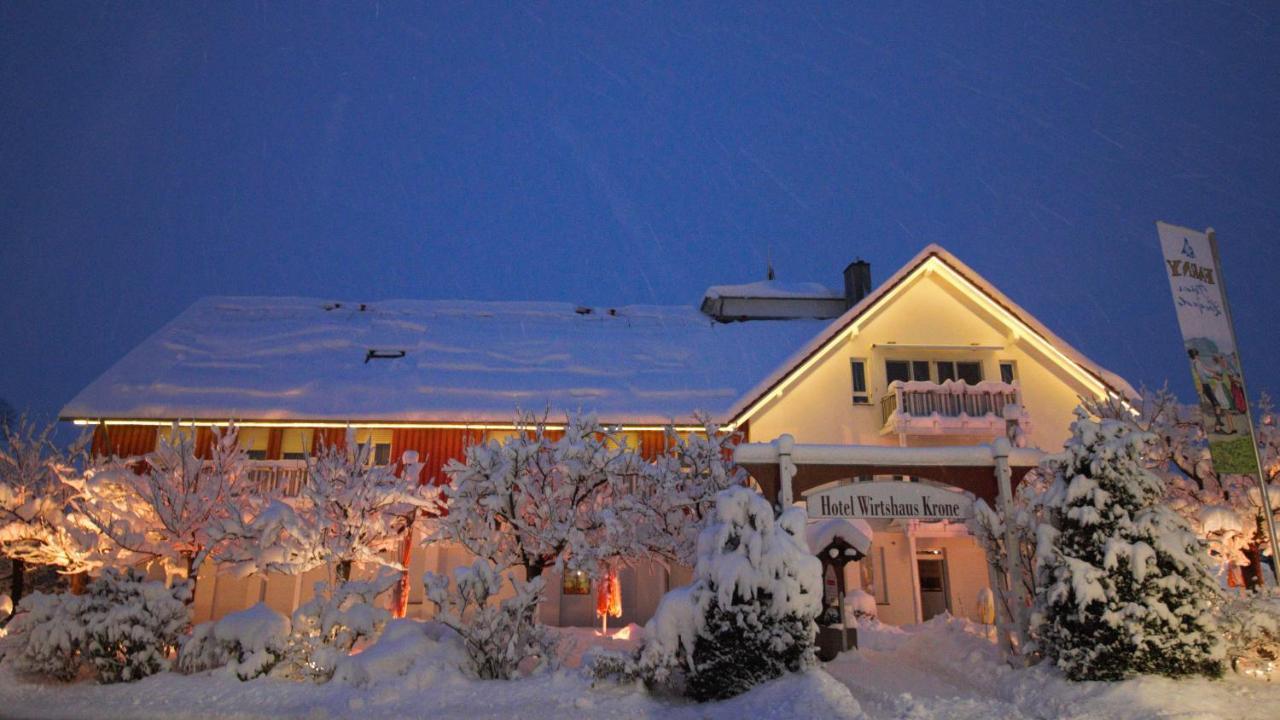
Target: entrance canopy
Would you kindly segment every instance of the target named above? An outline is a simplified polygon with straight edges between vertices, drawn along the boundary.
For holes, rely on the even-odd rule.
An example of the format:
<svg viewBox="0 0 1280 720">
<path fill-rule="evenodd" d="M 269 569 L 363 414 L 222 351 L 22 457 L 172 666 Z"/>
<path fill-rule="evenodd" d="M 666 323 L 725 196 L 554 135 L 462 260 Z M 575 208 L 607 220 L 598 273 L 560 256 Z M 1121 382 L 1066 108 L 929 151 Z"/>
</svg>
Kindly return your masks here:
<svg viewBox="0 0 1280 720">
<path fill-rule="evenodd" d="M 746 470 L 758 482 L 767 498 L 776 502 L 781 491 L 780 469 L 786 459 L 794 468 L 790 496 L 797 497 L 814 488 L 834 481 L 862 476 L 887 475 L 914 476 L 963 489 L 993 505 L 997 500 L 998 486 L 995 470 L 998 458 L 1006 458 L 1014 487 L 1045 455 L 1036 449 L 1013 448 L 1002 438 L 989 445 L 932 447 L 798 444 L 787 434 L 771 442 L 741 444 L 735 450 L 735 462 Z"/>
</svg>

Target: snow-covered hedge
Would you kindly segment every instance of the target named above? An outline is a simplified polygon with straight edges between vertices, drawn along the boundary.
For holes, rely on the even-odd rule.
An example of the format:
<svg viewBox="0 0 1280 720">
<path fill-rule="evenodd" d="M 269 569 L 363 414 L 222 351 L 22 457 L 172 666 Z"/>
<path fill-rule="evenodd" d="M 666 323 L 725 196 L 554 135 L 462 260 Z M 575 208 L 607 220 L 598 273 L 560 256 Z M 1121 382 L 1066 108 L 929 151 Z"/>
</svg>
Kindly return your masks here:
<svg viewBox="0 0 1280 720">
<path fill-rule="evenodd" d="M 536 621 L 537 607 L 544 583 L 542 576 L 526 582 L 510 578 L 515 595 L 504 599 L 498 598 L 503 582 L 502 572 L 486 559 L 478 559 L 469 567 L 455 569 L 455 581 L 451 584 L 448 576 L 427 572 L 423 578 L 427 597 L 436 607 L 436 620 L 457 632 L 461 638 L 470 662 L 469 670 L 479 677 L 487 679 L 511 679 L 523 669 L 530 670 L 552 661 L 554 645 L 545 627 Z"/>
<path fill-rule="evenodd" d="M 1221 594 L 1209 567 L 1206 548 L 1183 519 L 1162 502 L 1164 484 L 1143 465 L 1142 456 L 1152 438 L 1113 420 L 1093 421 L 1080 412 L 1064 451 L 1045 462 L 1054 479 L 1043 501 L 1050 521 L 1040 525 L 1037 547 L 1036 600 L 1030 628 L 1037 645 L 1073 680 L 1117 680 L 1143 673 L 1178 676 L 1221 674 L 1214 611 Z"/>
<path fill-rule="evenodd" d="M 91 667 L 99 681 L 105 683 L 134 681 L 169 668 L 169 658 L 189 624 L 186 600 L 191 589 L 185 583 L 170 588 L 159 582 L 146 580 L 144 574 L 134 568 L 123 571 L 108 569 L 88 584 L 86 595 L 81 596 L 34 594 L 23 600 L 12 630 L 11 649 L 12 661 L 17 672 L 65 680 L 75 678 L 83 666 Z"/>
<path fill-rule="evenodd" d="M 269 673 L 285 657 L 291 625 L 289 619 L 260 602 L 243 611 L 230 614 L 215 622 L 206 622 L 195 627 L 191 635 L 183 643 L 177 659 L 177 669 L 184 673 L 195 673 L 223 667 L 243 681 Z"/>
<path fill-rule="evenodd" d="M 718 493 L 713 521 L 698 537 L 698 557 L 692 584 L 667 593 L 645 629 L 645 644 L 631 657 L 601 656 L 594 667 L 597 675 L 633 678 L 680 690 L 701 701 L 729 698 L 785 673 L 799 670 L 813 663 L 817 616 L 821 608 L 821 567 L 804 542 L 805 515 L 793 507 L 777 518 L 767 500 L 750 490 L 736 486 Z"/>
<path fill-rule="evenodd" d="M 377 596 L 386 591 L 397 577 L 392 574 L 370 582 L 349 581 L 331 589 L 326 583 L 317 583 L 315 597 L 297 609 L 292 615 L 292 629 L 285 652 L 287 662 L 285 675 L 325 682 L 331 678 L 339 662 L 348 655 L 358 642 L 375 640 L 391 616 L 387 610 L 375 604 Z"/>
</svg>

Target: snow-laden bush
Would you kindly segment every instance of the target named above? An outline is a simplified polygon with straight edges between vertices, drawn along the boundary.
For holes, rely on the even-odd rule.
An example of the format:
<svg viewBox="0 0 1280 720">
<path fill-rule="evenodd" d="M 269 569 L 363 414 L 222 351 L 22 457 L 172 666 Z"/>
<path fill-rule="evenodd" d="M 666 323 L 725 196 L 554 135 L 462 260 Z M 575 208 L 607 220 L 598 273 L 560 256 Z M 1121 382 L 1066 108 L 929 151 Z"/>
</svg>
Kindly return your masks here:
<svg viewBox="0 0 1280 720">
<path fill-rule="evenodd" d="M 284 672 L 289 676 L 325 682 L 331 678 L 339 661 L 350 653 L 358 642 L 376 639 L 391 616 L 386 609 L 375 605 L 376 597 L 386 591 L 397 578 L 391 573 L 373 581 L 350 581 L 331 588 L 325 583 L 316 583 L 315 597 L 298 608 L 292 615 L 292 628 L 285 651 L 287 666 Z"/>
<path fill-rule="evenodd" d="M 215 622 L 206 622 L 195 627 L 190 637 L 183 643 L 177 659 L 177 669 L 184 673 L 194 673 L 225 667 L 240 680 L 248 680 L 269 673 L 285 656 L 291 626 L 288 618 L 260 602 L 245 610 L 230 614 Z"/>
<path fill-rule="evenodd" d="M 17 672 L 65 680 L 76 678 L 82 666 L 90 666 L 101 683 L 132 681 L 168 669 L 170 656 L 189 623 L 186 603 L 190 587 L 183 583 L 169 589 L 162 582 L 148 581 L 140 571 L 132 569 L 121 572 L 108 569 L 88 584 L 86 595 L 36 593 L 24 599 L 14 623 L 10 654 Z"/>
<path fill-rule="evenodd" d="M 1207 550 L 1182 518 L 1162 503 L 1163 482 L 1143 466 L 1142 456 L 1151 437 L 1114 420 L 1092 421 L 1080 410 L 1064 452 L 1045 461 L 1053 481 L 1043 501 L 1050 522 L 1040 525 L 1037 546 L 1036 601 L 1030 628 L 1038 647 L 1074 680 L 1117 680 L 1144 673 L 1172 676 L 1220 675 L 1214 608 L 1221 595 L 1208 564 Z"/>
<path fill-rule="evenodd" d="M 84 629 L 78 618 L 83 597 L 66 594 L 33 593 L 22 599 L 13 622 L 8 627 L 9 635 L 6 639 L 6 656 L 17 673 L 35 675 L 65 681 L 76 678 L 81 666 L 80 654 L 84 643 Z"/>
<path fill-rule="evenodd" d="M 461 638 L 470 662 L 469 670 L 483 679 L 511 679 L 523 669 L 532 670 L 553 660 L 554 644 L 545 627 L 536 621 L 537 607 L 544 583 L 542 576 L 523 583 L 512 577 L 510 581 L 515 592 L 511 597 L 499 599 L 504 576 L 490 561 L 478 558 L 471 566 L 456 569 L 453 584 L 448 576 L 427 572 L 423 578 L 427 598 L 436 606 L 436 620 L 457 632 Z"/>
<path fill-rule="evenodd" d="M 794 507 L 776 518 L 771 505 L 757 493 L 738 486 L 719 492 L 712 523 L 698 537 L 698 557 L 691 585 L 668 592 L 644 630 L 645 644 L 629 659 L 603 655 L 595 665 L 596 674 L 643 679 L 648 683 L 681 689 L 699 701 L 729 698 L 785 673 L 797 671 L 813 663 L 816 619 L 821 609 L 822 576 L 820 562 L 809 551 L 804 540 L 805 514 Z"/>
<path fill-rule="evenodd" d="M 1272 672 L 1280 669 L 1280 595 L 1267 595 L 1255 593 L 1244 597 L 1233 598 L 1220 609 L 1218 620 L 1224 644 L 1225 657 L 1234 671 L 1242 674 L 1269 677 Z"/>
<path fill-rule="evenodd" d="M 159 581 L 147 581 L 141 570 L 129 569 L 122 572 L 107 568 L 103 573 L 88 584 L 86 595 L 82 596 L 78 614 L 85 638 L 83 657 L 93 667 L 100 682 L 107 683 L 135 681 L 169 668 L 169 656 L 177 649 L 181 637 L 189 626 L 189 613 L 186 603 L 191 592 L 188 583 L 180 583 L 171 588 Z"/>
</svg>

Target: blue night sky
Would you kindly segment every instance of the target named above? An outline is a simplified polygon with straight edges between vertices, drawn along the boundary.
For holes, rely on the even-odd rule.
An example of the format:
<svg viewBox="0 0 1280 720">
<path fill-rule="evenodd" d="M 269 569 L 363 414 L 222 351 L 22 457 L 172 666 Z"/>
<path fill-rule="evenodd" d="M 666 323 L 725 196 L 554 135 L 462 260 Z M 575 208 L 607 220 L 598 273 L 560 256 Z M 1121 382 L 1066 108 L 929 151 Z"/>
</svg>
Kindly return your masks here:
<svg viewBox="0 0 1280 720">
<path fill-rule="evenodd" d="M 1157 244 L 1155 220 L 1217 229 L 1250 388 L 1280 395 L 1280 324 L 1273 319 L 1280 242 L 1280 3 L 944 3 L 801 7 L 791 5 L 476 4 L 429 7 L 394 4 L 5 2 L 0 14 L 0 398 L 45 417 L 197 297 L 213 294 L 305 295 L 358 300 L 396 297 L 561 300 L 598 305 L 695 302 L 709 283 L 761 280 L 770 256 L 781 280 L 816 280 L 838 288 L 843 265 L 861 255 L 879 281 L 931 241 L 944 245 L 1088 355 L 1139 385 L 1166 381 L 1186 399 L 1192 390 Z"/>
</svg>

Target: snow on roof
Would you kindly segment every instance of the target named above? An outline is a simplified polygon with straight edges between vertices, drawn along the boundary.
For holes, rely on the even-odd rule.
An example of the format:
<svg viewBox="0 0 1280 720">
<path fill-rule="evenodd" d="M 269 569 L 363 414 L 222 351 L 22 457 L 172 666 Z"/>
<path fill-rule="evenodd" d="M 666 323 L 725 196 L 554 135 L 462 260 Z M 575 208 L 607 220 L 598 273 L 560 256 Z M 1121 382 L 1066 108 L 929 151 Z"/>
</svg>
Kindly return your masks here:
<svg viewBox="0 0 1280 720">
<path fill-rule="evenodd" d="M 594 411 L 605 422 L 654 423 L 691 421 L 694 412 L 705 411 L 720 419 L 737 398 L 830 322 L 822 319 L 719 324 L 690 306 L 636 306 L 590 310 L 563 303 L 395 300 L 366 304 L 302 298 L 214 297 L 200 300 L 151 336 L 76 396 L 60 413 L 65 418 L 124 418 L 278 420 L 510 422 L 519 409 L 540 412 L 549 406 L 556 417 L 577 410 Z"/>
<path fill-rule="evenodd" d="M 810 521 L 806 526 L 806 541 L 811 553 L 819 553 L 837 538 L 842 540 L 864 555 L 868 554 L 873 534 L 870 524 L 861 519 L 829 518 L 821 521 Z"/>
<path fill-rule="evenodd" d="M 704 299 L 732 298 L 802 298 L 806 299 L 819 298 L 825 299 L 842 298 L 842 294 L 818 283 L 804 282 L 786 282 L 775 280 L 765 280 L 751 283 L 732 285 L 715 285 L 708 288 L 704 295 Z"/>
</svg>

